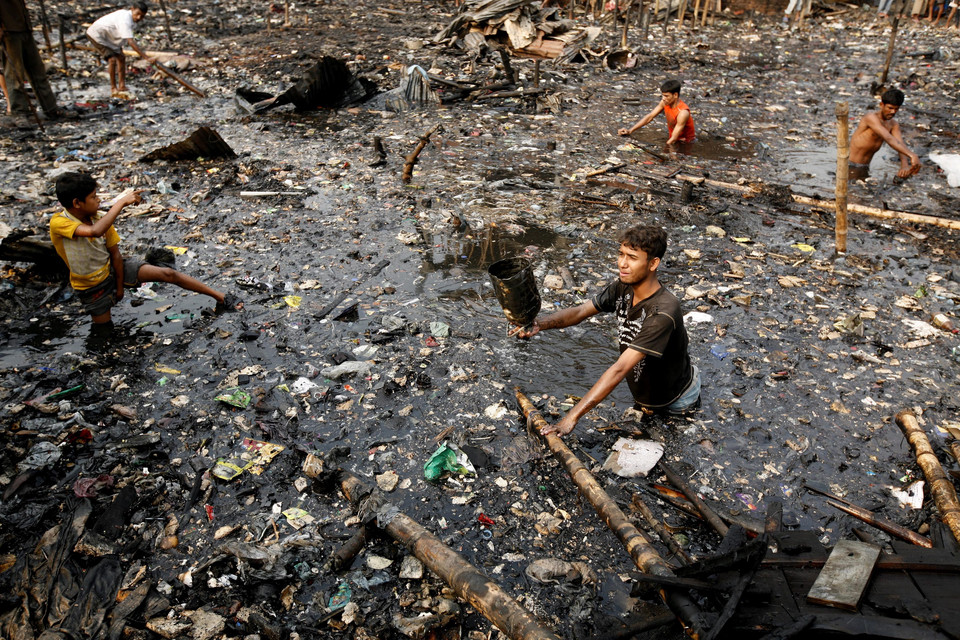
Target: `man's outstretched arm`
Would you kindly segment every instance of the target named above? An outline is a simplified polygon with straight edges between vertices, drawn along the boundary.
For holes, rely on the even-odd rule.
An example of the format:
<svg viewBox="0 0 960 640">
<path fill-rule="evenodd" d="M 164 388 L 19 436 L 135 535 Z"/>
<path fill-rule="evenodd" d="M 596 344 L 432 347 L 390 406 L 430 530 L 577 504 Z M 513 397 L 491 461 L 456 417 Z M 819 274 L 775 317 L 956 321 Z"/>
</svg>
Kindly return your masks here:
<svg viewBox="0 0 960 640">
<path fill-rule="evenodd" d="M 893 138 L 908 152 L 906 153 L 894 147 L 899 153 L 901 168 L 898 173 L 898 177 L 905 178 L 918 172 L 921 166 L 918 156 L 910 151 L 903 140 L 901 131 L 898 123 L 895 123 L 890 133 Z"/>
<path fill-rule="evenodd" d="M 654 109 L 629 128 L 623 128 L 618 131 L 619 135 L 629 135 L 638 129 L 641 128 L 653 120 L 663 109 L 663 103 L 661 100 Z"/>
<path fill-rule="evenodd" d="M 591 300 L 580 305 L 558 311 L 543 318 L 538 318 L 528 327 L 517 327 L 509 333 L 523 339 L 527 339 L 535 335 L 541 330 L 570 327 L 600 312 Z"/>
<path fill-rule="evenodd" d="M 613 365 L 609 367 L 581 400 L 558 422 L 541 429 L 541 434 L 545 435 L 552 433 L 562 436 L 572 431 L 579 419 L 607 397 L 635 366 L 644 359 L 645 354 L 632 348 L 627 348 Z"/>
<path fill-rule="evenodd" d="M 909 160 L 911 168 L 916 167 L 913 171 L 917 170 L 920 164 L 919 157 L 908 148 L 900 136 L 899 124 L 894 123 L 893 130 L 897 135 L 889 131 L 880 123 L 879 118 L 867 118 L 867 124 L 869 128 L 884 140 L 890 146 L 903 156 L 905 155 Z"/>
</svg>

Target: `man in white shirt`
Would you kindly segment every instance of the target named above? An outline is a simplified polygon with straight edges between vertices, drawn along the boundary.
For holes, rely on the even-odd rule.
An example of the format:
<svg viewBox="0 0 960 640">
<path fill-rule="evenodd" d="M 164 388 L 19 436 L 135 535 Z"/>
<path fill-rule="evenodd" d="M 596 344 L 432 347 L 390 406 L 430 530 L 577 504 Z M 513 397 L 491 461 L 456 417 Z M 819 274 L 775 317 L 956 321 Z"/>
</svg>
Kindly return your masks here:
<svg viewBox="0 0 960 640">
<path fill-rule="evenodd" d="M 128 98 L 125 81 L 126 62 L 123 49 L 126 44 L 142 58 L 152 61 L 139 47 L 133 37 L 134 24 L 144 18 L 148 10 L 147 3 L 141 0 L 133 4 L 130 9 L 121 9 L 99 18 L 87 30 L 87 35 L 100 55 L 107 61 L 112 96 L 124 99 Z"/>
</svg>

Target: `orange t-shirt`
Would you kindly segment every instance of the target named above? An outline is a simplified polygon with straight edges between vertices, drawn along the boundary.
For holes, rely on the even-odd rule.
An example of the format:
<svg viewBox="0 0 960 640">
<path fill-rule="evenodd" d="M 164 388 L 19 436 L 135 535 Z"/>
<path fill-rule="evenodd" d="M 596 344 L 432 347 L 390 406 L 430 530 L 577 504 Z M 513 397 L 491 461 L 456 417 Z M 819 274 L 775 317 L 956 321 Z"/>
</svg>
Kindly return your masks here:
<svg viewBox="0 0 960 640">
<path fill-rule="evenodd" d="M 688 106 L 679 99 L 674 107 L 664 104 L 663 108 L 667 119 L 668 129 L 668 135 L 672 136 L 677 122 L 677 118 L 680 111 L 685 110 L 690 111 Z M 687 142 L 692 142 L 695 138 L 695 131 L 692 113 L 685 125 L 684 129 L 679 136 L 678 141 Z"/>
</svg>

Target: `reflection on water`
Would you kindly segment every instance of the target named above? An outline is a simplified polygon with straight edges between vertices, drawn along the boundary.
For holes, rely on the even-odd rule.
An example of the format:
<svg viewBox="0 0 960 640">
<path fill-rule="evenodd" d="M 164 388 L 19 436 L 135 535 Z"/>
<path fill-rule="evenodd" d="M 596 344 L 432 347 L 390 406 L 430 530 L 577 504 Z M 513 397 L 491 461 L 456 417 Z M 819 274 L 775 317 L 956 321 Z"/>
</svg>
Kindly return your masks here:
<svg viewBox="0 0 960 640">
<path fill-rule="evenodd" d="M 785 168 L 780 182 L 823 188 L 832 188 L 836 180 L 836 149 L 832 147 L 818 147 L 820 148 L 785 150 L 777 153 L 778 163 Z M 885 146 L 873 157 L 868 174 L 875 181 L 885 184 L 890 183 L 896 176 L 899 169 L 899 154 Z M 851 172 L 851 180 L 855 180 L 860 176 Z"/>
</svg>

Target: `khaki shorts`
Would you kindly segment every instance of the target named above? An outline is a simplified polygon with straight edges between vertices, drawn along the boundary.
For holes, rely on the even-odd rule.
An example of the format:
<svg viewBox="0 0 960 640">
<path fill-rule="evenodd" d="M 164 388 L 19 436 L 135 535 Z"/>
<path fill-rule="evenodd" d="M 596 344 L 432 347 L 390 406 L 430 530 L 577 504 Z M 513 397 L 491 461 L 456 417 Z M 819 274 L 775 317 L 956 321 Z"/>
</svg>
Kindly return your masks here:
<svg viewBox="0 0 960 640">
<path fill-rule="evenodd" d="M 85 312 L 93 316 L 104 314 L 116 304 L 116 292 L 117 288 L 115 274 L 111 266 L 110 275 L 102 282 L 88 289 L 77 290 L 77 297 L 83 305 Z M 138 277 L 139 268 L 146 263 L 138 258 L 124 258 L 124 288 L 135 288 L 141 284 Z"/>
<path fill-rule="evenodd" d="M 96 51 L 104 60 L 108 60 L 113 57 L 125 57 L 121 48 L 116 49 L 98 42 L 88 35 L 88 39 L 92 44 Z"/>
</svg>

